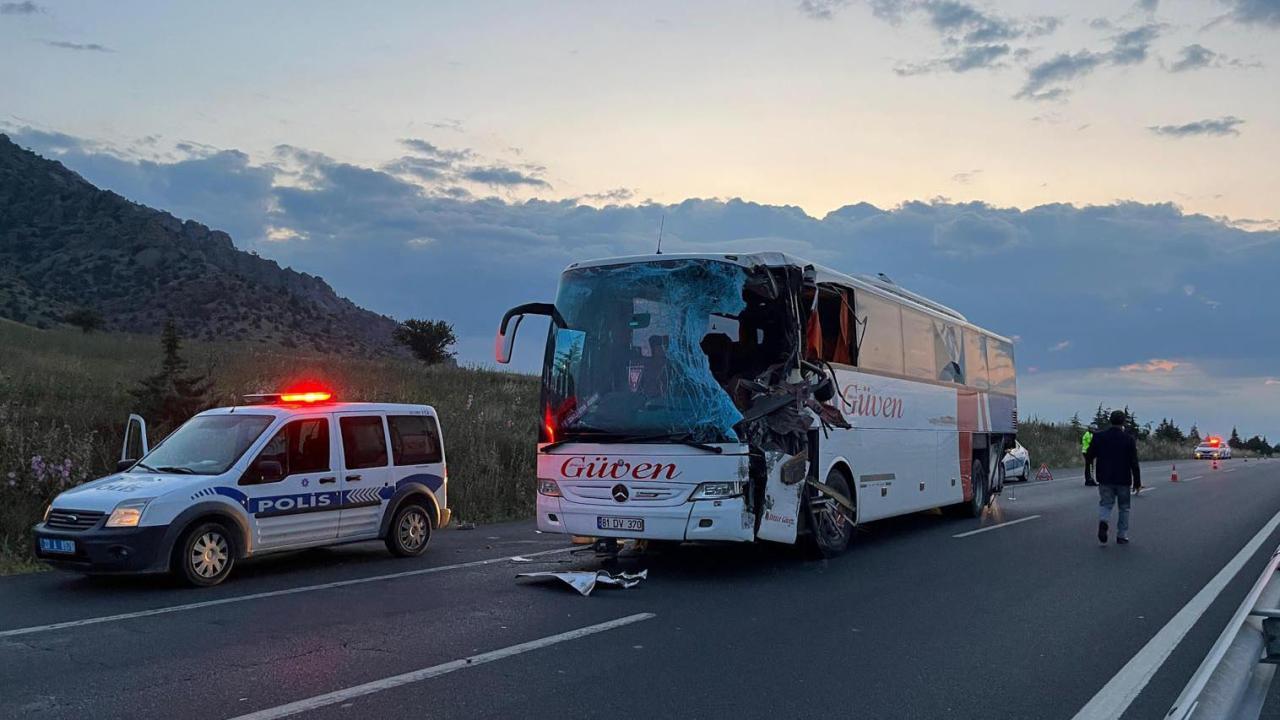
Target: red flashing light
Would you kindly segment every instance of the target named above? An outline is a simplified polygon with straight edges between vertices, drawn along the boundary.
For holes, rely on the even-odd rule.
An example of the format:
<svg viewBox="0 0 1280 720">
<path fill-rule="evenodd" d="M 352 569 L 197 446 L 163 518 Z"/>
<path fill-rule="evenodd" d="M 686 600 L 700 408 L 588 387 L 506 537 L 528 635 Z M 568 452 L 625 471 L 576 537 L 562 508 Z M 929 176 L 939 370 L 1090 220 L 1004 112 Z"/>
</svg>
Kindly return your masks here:
<svg viewBox="0 0 1280 720">
<path fill-rule="evenodd" d="M 323 391 L 308 391 L 304 392 L 296 392 L 282 393 L 280 396 L 281 401 L 287 403 L 311 403 L 322 402 L 330 400 L 332 396 L 331 392 Z"/>
<path fill-rule="evenodd" d="M 552 443 L 555 442 L 555 429 L 552 414 L 549 407 L 547 409 L 544 416 L 544 426 L 548 443 Z"/>
<path fill-rule="evenodd" d="M 1209 439 L 1209 445 L 1213 447 L 1218 447 L 1221 443 L 1221 438 L 1214 437 Z"/>
</svg>

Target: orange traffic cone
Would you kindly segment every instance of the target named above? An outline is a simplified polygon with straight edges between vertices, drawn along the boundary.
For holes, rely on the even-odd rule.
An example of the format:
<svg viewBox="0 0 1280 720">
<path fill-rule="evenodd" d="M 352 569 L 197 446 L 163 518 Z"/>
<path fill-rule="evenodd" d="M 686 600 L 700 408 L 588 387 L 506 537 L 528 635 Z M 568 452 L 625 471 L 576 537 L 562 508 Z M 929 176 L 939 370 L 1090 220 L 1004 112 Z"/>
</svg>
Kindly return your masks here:
<svg viewBox="0 0 1280 720">
<path fill-rule="evenodd" d="M 1216 471 L 1217 470 L 1219 469 L 1219 462 L 1217 458 L 1215 457 L 1212 461 L 1212 470 Z"/>
<path fill-rule="evenodd" d="M 1179 478 L 1178 473 L 1176 469 L 1176 463 L 1172 467 L 1171 478 L 1171 482 L 1179 482 Z"/>
</svg>

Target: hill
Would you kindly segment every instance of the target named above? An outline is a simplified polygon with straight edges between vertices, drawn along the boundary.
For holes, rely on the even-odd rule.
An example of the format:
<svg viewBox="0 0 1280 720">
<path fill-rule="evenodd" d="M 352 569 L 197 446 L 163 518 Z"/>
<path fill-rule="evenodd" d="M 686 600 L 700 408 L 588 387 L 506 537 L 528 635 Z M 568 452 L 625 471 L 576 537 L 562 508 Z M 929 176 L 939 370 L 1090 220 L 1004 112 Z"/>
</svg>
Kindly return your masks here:
<svg viewBox="0 0 1280 720">
<path fill-rule="evenodd" d="M 171 316 L 185 336 L 207 340 L 237 340 L 330 353 L 386 354 L 396 352 L 390 337 L 396 321 L 363 309 L 339 295 L 321 278 L 280 267 L 277 263 L 237 249 L 226 233 L 152 209 L 96 187 L 62 165 L 25 150 L 0 133 L 0 317 L 39 327 L 57 326 L 71 312 L 86 308 L 100 315 L 107 330 L 155 334 Z"/>
</svg>

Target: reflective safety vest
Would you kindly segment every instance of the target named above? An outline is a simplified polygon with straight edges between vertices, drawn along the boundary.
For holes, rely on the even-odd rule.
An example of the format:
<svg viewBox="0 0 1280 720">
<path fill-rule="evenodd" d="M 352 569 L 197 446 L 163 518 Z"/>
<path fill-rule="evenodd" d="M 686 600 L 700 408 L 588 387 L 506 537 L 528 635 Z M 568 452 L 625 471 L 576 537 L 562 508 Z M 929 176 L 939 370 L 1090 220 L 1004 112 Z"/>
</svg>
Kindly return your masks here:
<svg viewBox="0 0 1280 720">
<path fill-rule="evenodd" d="M 1081 445 L 1081 450 L 1082 454 L 1087 453 L 1090 446 L 1093 435 L 1091 431 L 1086 430 L 1082 436 Z"/>
</svg>

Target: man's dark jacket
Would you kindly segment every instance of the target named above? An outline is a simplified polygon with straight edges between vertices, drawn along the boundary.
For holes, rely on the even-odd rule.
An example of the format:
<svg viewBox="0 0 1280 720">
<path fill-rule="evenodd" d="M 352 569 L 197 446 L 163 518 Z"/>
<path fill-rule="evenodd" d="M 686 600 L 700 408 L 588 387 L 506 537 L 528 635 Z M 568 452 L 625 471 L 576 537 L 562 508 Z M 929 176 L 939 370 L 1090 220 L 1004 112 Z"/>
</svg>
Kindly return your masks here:
<svg viewBox="0 0 1280 720">
<path fill-rule="evenodd" d="M 1141 487 L 1140 470 L 1135 439 L 1129 435 L 1120 426 L 1112 426 L 1104 432 L 1095 433 L 1086 456 L 1086 462 L 1096 461 L 1095 477 L 1098 483 L 1104 485 Z"/>
</svg>

